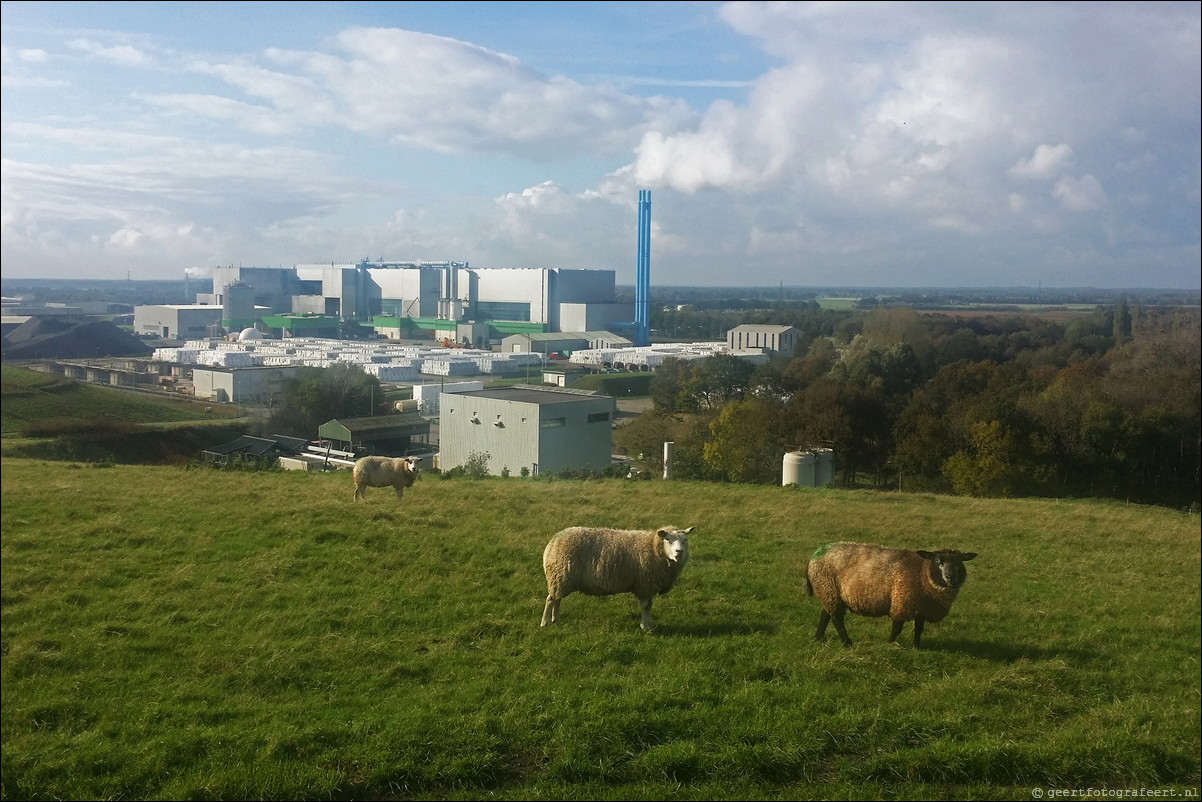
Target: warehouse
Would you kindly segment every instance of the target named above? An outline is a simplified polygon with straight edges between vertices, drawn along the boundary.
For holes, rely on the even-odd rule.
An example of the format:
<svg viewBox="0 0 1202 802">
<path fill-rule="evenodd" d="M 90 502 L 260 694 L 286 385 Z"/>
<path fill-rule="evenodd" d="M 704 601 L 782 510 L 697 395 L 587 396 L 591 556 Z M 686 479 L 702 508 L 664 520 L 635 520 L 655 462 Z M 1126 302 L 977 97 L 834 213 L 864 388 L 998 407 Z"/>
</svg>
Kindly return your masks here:
<svg viewBox="0 0 1202 802">
<path fill-rule="evenodd" d="M 583 391 L 521 384 L 511 387 L 442 395 L 440 400 L 438 468 L 445 471 L 486 456 L 488 473 L 522 475 L 556 474 L 564 470 L 582 470 L 599 473 L 611 464 L 614 397 Z"/>
<path fill-rule="evenodd" d="M 208 336 L 214 326 L 220 326 L 224 308 L 219 305 L 163 305 L 135 306 L 134 311 L 134 330 L 136 334 L 175 339 L 199 338 Z"/>
<path fill-rule="evenodd" d="M 798 344 L 801 334 L 795 327 L 784 325 L 758 324 L 742 324 L 727 331 L 727 347 L 734 352 L 759 351 L 771 355 L 791 357 Z"/>
<path fill-rule="evenodd" d="M 281 398 L 284 381 L 296 377 L 299 367 L 293 366 L 197 366 L 192 369 L 193 392 L 196 398 L 224 403 L 266 403 Z"/>
</svg>

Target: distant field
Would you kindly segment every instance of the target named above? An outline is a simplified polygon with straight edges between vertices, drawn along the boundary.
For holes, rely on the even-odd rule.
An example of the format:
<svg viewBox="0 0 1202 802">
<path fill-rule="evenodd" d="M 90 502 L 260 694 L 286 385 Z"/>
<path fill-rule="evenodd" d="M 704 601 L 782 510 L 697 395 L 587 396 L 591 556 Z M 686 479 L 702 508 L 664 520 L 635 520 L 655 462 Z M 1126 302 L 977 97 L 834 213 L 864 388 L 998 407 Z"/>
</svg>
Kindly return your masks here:
<svg viewBox="0 0 1202 802">
<path fill-rule="evenodd" d="M 936 314 L 959 318 L 988 317 L 1014 317 L 1018 315 L 1025 317 L 1037 317 L 1053 320 L 1070 320 L 1096 311 L 1096 306 L 1050 307 L 1035 305 L 1017 305 L 1012 309 L 999 309 L 993 308 L 969 309 L 931 308 L 915 307 L 915 311 L 924 314 Z"/>
<path fill-rule="evenodd" d="M 816 299 L 821 308 L 829 310 L 854 310 L 861 297 L 820 297 Z"/>
<path fill-rule="evenodd" d="M 1093 312 L 1098 308 L 1096 304 L 1069 304 L 1059 305 L 1037 304 L 982 304 L 978 307 L 973 305 L 928 307 L 920 305 L 912 306 L 918 313 L 940 314 L 956 317 L 971 317 L 994 316 L 1011 317 L 1017 315 L 1042 317 L 1052 319 L 1069 319 Z M 822 308 L 828 310 L 852 310 L 857 308 L 861 297 L 818 297 L 817 302 Z"/>
</svg>

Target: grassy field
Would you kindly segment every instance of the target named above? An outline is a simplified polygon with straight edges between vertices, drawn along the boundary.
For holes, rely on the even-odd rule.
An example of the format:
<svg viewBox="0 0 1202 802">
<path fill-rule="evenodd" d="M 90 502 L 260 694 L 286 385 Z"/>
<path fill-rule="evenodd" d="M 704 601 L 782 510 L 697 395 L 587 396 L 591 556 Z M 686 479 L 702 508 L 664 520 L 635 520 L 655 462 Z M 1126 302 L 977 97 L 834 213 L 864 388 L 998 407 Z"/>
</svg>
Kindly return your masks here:
<svg viewBox="0 0 1202 802">
<path fill-rule="evenodd" d="M 1167 510 L 1108 502 L 1011 501 L 663 481 L 421 480 L 399 502 L 383 489 L 354 504 L 349 474 L 242 473 L 150 466 L 97 467 L 5 457 L 0 465 L 2 493 L 2 798 L 13 799 L 1031 799 L 1069 789 L 1146 789 L 1196 798 L 1201 778 L 1199 518 Z M 819 607 L 799 592 L 799 573 L 817 544 L 842 539 L 977 551 L 951 615 L 924 633 L 924 648 L 887 644 L 888 620 L 847 617 L 853 648 L 812 640 Z M 693 524 L 692 557 L 675 590 L 655 602 L 656 633 L 642 634 L 634 597 L 568 597 L 555 627 L 538 627 L 546 590 L 539 557 L 550 534 L 570 523 L 646 527 Z"/>
<path fill-rule="evenodd" d="M 18 435 L 28 424 L 51 425 L 58 423 L 85 420 L 101 420 L 114 423 L 160 424 L 205 421 L 227 421 L 238 413 L 235 408 L 187 399 L 177 399 L 86 383 L 3 364 L 0 368 L 0 401 L 4 410 L 0 425 L 0 435 L 7 437 Z"/>
</svg>

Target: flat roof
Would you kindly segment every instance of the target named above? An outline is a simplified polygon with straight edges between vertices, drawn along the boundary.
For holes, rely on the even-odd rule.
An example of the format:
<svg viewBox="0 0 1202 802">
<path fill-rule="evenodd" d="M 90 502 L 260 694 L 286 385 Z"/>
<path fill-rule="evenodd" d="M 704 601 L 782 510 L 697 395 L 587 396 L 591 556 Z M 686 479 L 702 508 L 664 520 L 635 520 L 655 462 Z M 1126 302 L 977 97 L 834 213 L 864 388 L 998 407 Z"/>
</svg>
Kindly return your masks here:
<svg viewBox="0 0 1202 802">
<path fill-rule="evenodd" d="M 547 388 L 530 385 L 514 385 L 514 386 L 457 393 L 453 394 L 460 397 L 476 397 L 535 404 L 560 403 L 593 399 L 609 399 L 613 397 L 584 390 L 574 390 L 567 388 Z"/>
</svg>

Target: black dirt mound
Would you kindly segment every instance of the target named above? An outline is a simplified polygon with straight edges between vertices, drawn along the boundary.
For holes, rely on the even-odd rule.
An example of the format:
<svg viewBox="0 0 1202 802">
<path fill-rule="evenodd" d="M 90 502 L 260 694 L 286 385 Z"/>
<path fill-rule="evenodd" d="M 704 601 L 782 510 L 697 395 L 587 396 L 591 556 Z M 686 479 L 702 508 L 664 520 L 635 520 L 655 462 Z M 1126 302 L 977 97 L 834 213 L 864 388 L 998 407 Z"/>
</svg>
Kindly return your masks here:
<svg viewBox="0 0 1202 802">
<path fill-rule="evenodd" d="M 32 317 L 11 332 L 2 342 L 4 359 L 69 359 L 103 357 L 137 357 L 148 356 L 155 350 L 131 334 L 108 321 L 81 321 L 63 317 Z"/>
</svg>

